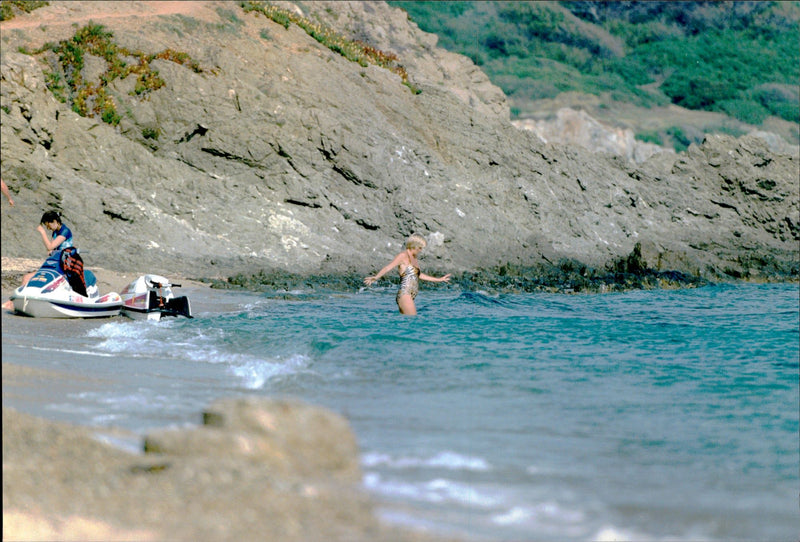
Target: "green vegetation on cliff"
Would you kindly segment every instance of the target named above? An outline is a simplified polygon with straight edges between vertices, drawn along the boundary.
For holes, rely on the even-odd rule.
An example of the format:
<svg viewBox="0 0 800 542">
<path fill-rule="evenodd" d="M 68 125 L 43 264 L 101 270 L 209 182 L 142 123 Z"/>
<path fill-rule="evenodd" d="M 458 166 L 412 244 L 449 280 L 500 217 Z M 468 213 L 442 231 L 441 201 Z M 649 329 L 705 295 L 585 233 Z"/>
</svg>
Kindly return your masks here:
<svg viewBox="0 0 800 542">
<path fill-rule="evenodd" d="M 69 103 L 74 111 L 84 117 L 100 116 L 104 122 L 115 126 L 122 120 L 109 86 L 114 80 L 126 78 L 133 73 L 138 77 L 131 94 L 143 98 L 150 92 L 163 87 L 165 82 L 151 66 L 153 59 L 165 60 L 188 66 L 196 72 L 202 72 L 201 66 L 185 53 L 167 49 L 155 54 L 146 54 L 140 51 L 132 51 L 117 45 L 113 40 L 113 33 L 90 21 L 88 25 L 78 29 L 72 38 L 55 43 L 48 43 L 36 51 L 22 51 L 30 54 L 39 55 L 50 52 L 45 61 L 51 69 L 45 71 L 48 89 L 63 103 Z M 106 68 L 97 81 L 86 81 L 83 72 L 85 55 L 93 55 L 103 60 Z M 131 64 L 130 59 L 137 60 Z"/>
<path fill-rule="evenodd" d="M 560 2 L 444 1 L 434 2 L 390 1 L 393 6 L 403 8 L 422 30 L 439 35 L 439 45 L 470 57 L 511 98 L 513 115 L 525 116 L 527 103 L 553 97 L 563 92 L 574 91 L 646 107 L 672 103 L 689 109 L 721 112 L 747 123 L 758 125 L 771 115 L 793 122 L 800 122 L 800 2 L 727 1 L 723 2 L 607 2 L 584 1 Z"/>
<path fill-rule="evenodd" d="M 29 13 L 36 9 L 49 5 L 49 2 L 45 1 L 27 0 L 4 0 L 0 2 L 0 21 L 6 21 L 14 18 L 19 13 Z"/>
<path fill-rule="evenodd" d="M 295 24 L 320 43 L 349 60 L 365 67 L 370 64 L 390 70 L 400 76 L 403 83 L 416 95 L 421 91 L 409 82 L 408 74 L 403 66 L 398 63 L 398 57 L 391 53 L 386 53 L 358 40 L 351 40 L 331 28 L 288 10 L 264 1 L 244 1 L 240 4 L 245 13 L 255 12 L 263 15 L 288 29 L 291 24 Z"/>
</svg>

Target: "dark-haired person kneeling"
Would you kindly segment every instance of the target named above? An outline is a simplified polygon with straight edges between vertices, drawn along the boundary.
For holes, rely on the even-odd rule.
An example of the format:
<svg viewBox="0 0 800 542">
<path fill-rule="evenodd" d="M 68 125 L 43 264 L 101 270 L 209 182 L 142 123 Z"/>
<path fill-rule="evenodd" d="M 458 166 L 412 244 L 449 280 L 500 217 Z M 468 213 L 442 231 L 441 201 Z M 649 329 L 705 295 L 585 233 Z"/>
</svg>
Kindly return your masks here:
<svg viewBox="0 0 800 542">
<path fill-rule="evenodd" d="M 50 210 L 44 213 L 41 218 L 40 223 L 36 229 L 41 234 L 42 240 L 49 256 L 55 251 L 59 251 L 69 247 L 73 247 L 73 235 L 70 229 L 64 225 L 58 212 Z M 23 275 L 22 286 L 25 286 L 35 273 L 36 271 Z M 13 303 L 9 300 L 2 304 L 4 309 L 13 310 Z"/>
</svg>

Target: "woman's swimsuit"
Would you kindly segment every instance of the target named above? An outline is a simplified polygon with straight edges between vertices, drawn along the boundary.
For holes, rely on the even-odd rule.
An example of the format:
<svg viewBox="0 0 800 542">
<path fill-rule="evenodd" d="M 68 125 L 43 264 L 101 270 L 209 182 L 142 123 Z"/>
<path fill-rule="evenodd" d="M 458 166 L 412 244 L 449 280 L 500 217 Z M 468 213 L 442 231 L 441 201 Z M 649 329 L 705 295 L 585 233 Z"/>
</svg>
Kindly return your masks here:
<svg viewBox="0 0 800 542">
<path fill-rule="evenodd" d="M 396 300 L 399 302 L 400 297 L 404 295 L 410 295 L 414 300 L 418 292 L 419 286 L 418 277 L 420 273 L 420 269 L 408 263 L 401 274 L 401 281 L 400 288 L 396 296 Z"/>
</svg>

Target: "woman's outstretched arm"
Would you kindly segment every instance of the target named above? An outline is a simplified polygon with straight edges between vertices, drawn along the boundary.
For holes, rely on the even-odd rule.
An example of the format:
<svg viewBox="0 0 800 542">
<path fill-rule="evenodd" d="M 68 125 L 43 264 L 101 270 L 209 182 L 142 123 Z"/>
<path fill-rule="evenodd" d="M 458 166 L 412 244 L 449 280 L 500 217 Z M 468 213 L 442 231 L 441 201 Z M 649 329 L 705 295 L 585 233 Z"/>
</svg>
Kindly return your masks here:
<svg viewBox="0 0 800 542">
<path fill-rule="evenodd" d="M 421 281 L 422 280 L 430 282 L 449 282 L 450 278 L 451 278 L 451 274 L 449 273 L 441 277 L 435 277 L 421 273 L 420 273 L 419 277 Z"/>
<path fill-rule="evenodd" d="M 375 275 L 366 277 L 364 280 L 364 283 L 369 286 L 378 280 L 387 273 L 398 266 L 399 266 L 403 257 L 403 253 L 400 253 L 388 264 L 383 268 Z"/>
</svg>

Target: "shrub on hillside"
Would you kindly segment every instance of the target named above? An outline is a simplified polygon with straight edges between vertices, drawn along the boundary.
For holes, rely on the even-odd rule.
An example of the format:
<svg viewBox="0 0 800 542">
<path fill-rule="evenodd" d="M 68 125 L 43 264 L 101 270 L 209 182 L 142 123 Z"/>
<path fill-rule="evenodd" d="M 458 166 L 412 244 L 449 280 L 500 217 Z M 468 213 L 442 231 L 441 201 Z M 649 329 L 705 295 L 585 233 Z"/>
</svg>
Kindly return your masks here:
<svg viewBox="0 0 800 542">
<path fill-rule="evenodd" d="M 730 116 L 747 123 L 755 125 L 759 125 L 770 115 L 769 111 L 756 101 L 741 99 L 734 99 L 732 100 L 725 100 L 721 101 L 716 104 L 719 109 Z"/>
<path fill-rule="evenodd" d="M 795 123 L 800 120 L 799 99 L 774 90 L 775 86 L 796 88 L 800 79 L 800 2 L 609 2 L 575 1 L 551 3 L 539 2 L 388 2 L 392 5 L 402 7 L 423 30 L 439 34 L 442 47 L 470 56 L 522 111 L 521 100 L 553 97 L 553 92 L 573 91 L 608 96 L 640 106 L 650 106 L 668 101 L 692 109 L 727 112 L 746 122 L 765 117 L 764 111 Z"/>
<path fill-rule="evenodd" d="M 156 54 L 149 55 L 139 51 L 132 51 L 120 46 L 114 42 L 112 33 L 101 25 L 91 22 L 78 29 L 72 38 L 55 43 L 48 43 L 30 54 L 39 55 L 50 53 L 45 59 L 50 65 L 51 70 L 45 70 L 46 86 L 60 102 L 70 104 L 74 111 L 84 117 L 99 116 L 104 122 L 116 126 L 122 118 L 117 111 L 117 106 L 108 86 L 115 80 L 123 79 L 133 74 L 137 76 L 136 86 L 132 93 L 141 97 L 164 86 L 164 81 L 150 65 L 153 60 L 162 59 L 189 66 L 196 72 L 202 71 L 198 64 L 191 59 L 188 54 L 168 49 Z M 102 58 L 106 64 L 106 69 L 97 82 L 85 80 L 83 76 L 84 58 L 88 54 Z M 132 58 L 136 60 L 131 63 L 126 60 Z"/>
<path fill-rule="evenodd" d="M 45 1 L 23 0 L 5 0 L 0 3 L 0 21 L 5 21 L 14 18 L 16 14 L 16 10 L 26 13 L 30 13 L 36 9 L 49 5 L 49 2 Z"/>
</svg>

